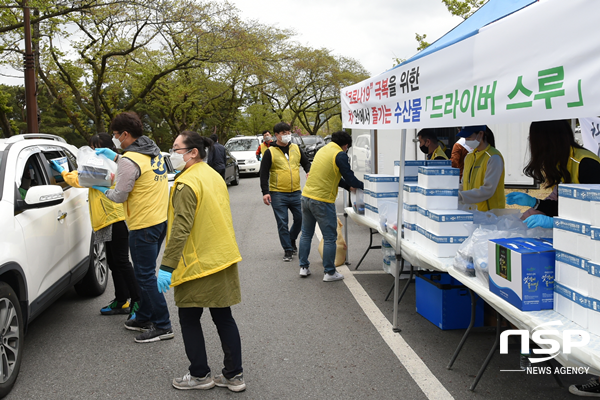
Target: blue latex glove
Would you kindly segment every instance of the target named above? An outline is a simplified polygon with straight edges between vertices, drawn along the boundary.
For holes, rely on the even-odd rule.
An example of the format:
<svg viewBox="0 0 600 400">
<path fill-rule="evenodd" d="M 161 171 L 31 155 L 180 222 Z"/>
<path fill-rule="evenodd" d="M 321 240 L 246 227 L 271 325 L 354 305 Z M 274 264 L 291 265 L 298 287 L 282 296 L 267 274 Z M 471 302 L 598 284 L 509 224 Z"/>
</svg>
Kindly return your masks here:
<svg viewBox="0 0 600 400">
<path fill-rule="evenodd" d="M 64 169 L 60 164 L 59 165 L 56 161 L 52 160 L 51 159 L 50 164 L 51 168 L 57 172 L 63 174 L 61 173 L 65 170 Z"/>
<path fill-rule="evenodd" d="M 535 198 L 527 194 L 519 192 L 512 192 L 506 195 L 506 200 L 507 204 L 511 205 L 516 204 L 521 206 L 534 207 L 537 202 Z"/>
<path fill-rule="evenodd" d="M 157 280 L 158 291 L 162 293 L 166 293 L 170 288 L 172 273 L 159 269 Z"/>
<path fill-rule="evenodd" d="M 95 151 L 97 155 L 102 155 L 111 160 L 112 161 L 114 161 L 117 155 L 117 153 L 107 148 L 96 148 Z"/>
<path fill-rule="evenodd" d="M 92 188 L 93 188 L 97 190 L 98 190 L 104 194 L 110 189 L 109 187 L 99 186 L 92 186 Z"/>
<path fill-rule="evenodd" d="M 549 229 L 553 228 L 553 218 L 545 215 L 539 214 L 534 214 L 523 221 L 527 224 L 528 228 L 540 227 Z"/>
</svg>

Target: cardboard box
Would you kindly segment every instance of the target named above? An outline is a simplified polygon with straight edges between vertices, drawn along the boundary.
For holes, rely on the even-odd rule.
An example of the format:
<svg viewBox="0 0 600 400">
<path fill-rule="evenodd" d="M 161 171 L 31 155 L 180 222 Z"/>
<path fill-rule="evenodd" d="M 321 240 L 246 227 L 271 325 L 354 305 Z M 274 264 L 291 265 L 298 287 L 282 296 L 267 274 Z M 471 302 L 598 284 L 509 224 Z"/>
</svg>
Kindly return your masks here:
<svg viewBox="0 0 600 400">
<path fill-rule="evenodd" d="M 404 170 L 405 182 L 407 177 L 412 177 L 416 178 L 418 175 L 418 168 L 426 165 L 426 160 L 405 160 L 404 165 Z M 399 177 L 400 173 L 400 161 L 394 161 L 394 175 Z"/>
<path fill-rule="evenodd" d="M 412 224 L 416 224 L 417 222 L 417 207 L 419 206 L 404 203 L 403 206 L 403 220 L 404 224 L 408 223 Z"/>
<path fill-rule="evenodd" d="M 420 226 L 426 231 L 427 231 L 427 227 L 428 211 L 425 209 L 421 207 L 417 206 L 417 216 L 416 223 Z"/>
<path fill-rule="evenodd" d="M 405 183 L 403 187 L 403 202 L 408 204 L 415 205 L 417 204 L 417 189 L 418 185 L 415 183 Z"/>
<path fill-rule="evenodd" d="M 534 311 L 544 309 L 552 309 L 552 301 L 542 294 L 548 291 L 542 288 L 547 283 L 543 280 L 548 281 L 549 275 L 554 276 L 555 253 L 546 246 L 529 246 L 518 240 L 510 239 L 496 239 L 488 241 L 489 290 L 514 306 L 524 311 Z M 544 297 L 546 301 L 542 301 Z"/>
<path fill-rule="evenodd" d="M 398 193 L 399 187 L 399 178 L 398 176 L 382 174 L 364 174 L 365 185 L 365 189 L 370 191 L 374 193 L 379 193 L 394 192 Z"/>
<path fill-rule="evenodd" d="M 458 189 L 459 185 L 459 177 L 460 171 L 459 169 L 446 166 L 440 167 L 427 166 L 425 167 L 419 167 L 418 172 L 418 185 L 428 189 Z"/>
<path fill-rule="evenodd" d="M 591 228 L 589 224 L 557 217 L 554 217 L 554 227 L 553 231 L 554 247 L 555 249 L 587 259 L 591 259 L 594 251 L 591 240 Z"/>
<path fill-rule="evenodd" d="M 589 191 L 586 185 L 576 184 L 559 184 L 558 191 L 559 200 L 558 203 L 558 215 L 563 219 L 586 223 L 590 223 L 590 204 L 588 191 Z"/>
<path fill-rule="evenodd" d="M 446 167 L 451 166 L 451 160 L 427 160 L 426 162 L 426 166 L 435 167 Z"/>
<path fill-rule="evenodd" d="M 428 210 L 432 209 L 439 210 L 456 210 L 458 207 L 458 189 L 428 189 L 418 186 L 417 189 L 417 205 Z"/>
<path fill-rule="evenodd" d="M 588 324 L 589 310 L 593 308 L 592 300 L 585 296 L 566 286 L 559 283 L 555 283 L 555 305 L 554 310 L 587 330 Z"/>
<path fill-rule="evenodd" d="M 415 283 L 416 297 L 416 311 L 439 328 L 443 330 L 458 329 L 464 329 L 469 326 L 471 315 L 471 298 L 468 289 L 455 279 L 446 273 L 425 273 L 417 275 Z M 483 300 L 477 297 L 476 308 L 475 327 L 483 326 Z"/>
<path fill-rule="evenodd" d="M 427 222 L 426 229 L 433 234 L 439 236 L 468 236 L 473 232 L 465 226 L 473 223 L 473 214 L 469 212 L 458 210 L 428 210 L 427 217 Z"/>
<path fill-rule="evenodd" d="M 590 226 L 590 234 L 591 244 L 592 248 L 590 254 L 590 260 L 596 263 L 600 263 L 600 227 L 596 226 Z"/>
<path fill-rule="evenodd" d="M 600 185 L 588 185 L 588 198 L 590 202 L 590 224 L 594 226 L 600 226 Z"/>
<path fill-rule="evenodd" d="M 555 257 L 555 272 L 556 282 L 566 286 L 582 294 L 587 296 L 589 292 L 591 280 L 588 271 L 588 265 L 586 260 L 575 255 L 556 250 Z"/>
<path fill-rule="evenodd" d="M 365 203 L 369 204 L 379 209 L 381 202 L 386 202 L 392 201 L 397 202 L 398 196 L 398 192 L 379 192 L 379 193 L 369 190 L 364 190 L 365 199 Z"/>
</svg>

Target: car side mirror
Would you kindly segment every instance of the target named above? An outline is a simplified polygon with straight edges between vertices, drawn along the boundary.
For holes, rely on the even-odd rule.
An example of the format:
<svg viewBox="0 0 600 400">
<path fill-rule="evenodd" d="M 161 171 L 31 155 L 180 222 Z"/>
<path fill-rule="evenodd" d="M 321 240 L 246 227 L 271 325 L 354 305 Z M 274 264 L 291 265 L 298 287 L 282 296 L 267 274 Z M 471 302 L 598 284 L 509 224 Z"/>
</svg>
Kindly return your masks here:
<svg viewBox="0 0 600 400">
<path fill-rule="evenodd" d="M 368 152 L 370 149 L 369 145 L 365 145 L 365 148 Z"/>
<path fill-rule="evenodd" d="M 64 199 L 64 195 L 62 187 L 55 185 L 40 185 L 38 186 L 34 186 L 28 189 L 24 200 L 17 199 L 15 205 L 16 211 L 54 206 L 62 203 Z"/>
</svg>

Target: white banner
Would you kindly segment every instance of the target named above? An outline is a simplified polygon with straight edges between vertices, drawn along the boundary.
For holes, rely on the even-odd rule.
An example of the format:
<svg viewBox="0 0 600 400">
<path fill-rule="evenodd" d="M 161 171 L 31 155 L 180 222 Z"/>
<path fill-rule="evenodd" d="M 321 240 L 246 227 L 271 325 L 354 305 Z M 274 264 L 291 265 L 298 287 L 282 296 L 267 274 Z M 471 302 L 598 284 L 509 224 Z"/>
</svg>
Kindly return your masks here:
<svg viewBox="0 0 600 400">
<path fill-rule="evenodd" d="M 597 21 L 600 10 L 600 1 L 588 0 L 541 0 L 528 7 L 481 29 L 478 34 L 436 52 L 354 85 L 341 90 L 343 128 L 368 129 L 392 129 L 459 126 L 587 117 L 598 115 L 600 111 L 600 70 L 598 59 L 600 52 L 600 25 Z"/>
<path fill-rule="evenodd" d="M 592 152 L 597 155 L 600 155 L 600 117 L 593 118 L 580 118 L 579 120 L 581 129 L 581 133 L 584 147 Z"/>
</svg>

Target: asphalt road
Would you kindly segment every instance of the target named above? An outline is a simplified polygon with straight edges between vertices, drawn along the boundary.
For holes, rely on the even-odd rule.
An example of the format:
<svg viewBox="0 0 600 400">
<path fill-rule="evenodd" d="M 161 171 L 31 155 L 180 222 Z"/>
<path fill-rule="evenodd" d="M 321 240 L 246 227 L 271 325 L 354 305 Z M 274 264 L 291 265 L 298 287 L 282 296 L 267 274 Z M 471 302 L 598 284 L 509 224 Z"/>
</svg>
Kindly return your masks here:
<svg viewBox="0 0 600 400">
<path fill-rule="evenodd" d="M 103 296 L 91 299 L 80 298 L 71 290 L 31 324 L 25 340 L 24 356 L 19 377 L 8 399 L 145 399 L 230 398 L 234 396 L 241 399 L 389 399 L 393 398 L 422 399 L 428 398 L 367 316 L 373 312 L 361 307 L 349 289 L 349 281 L 322 283 L 322 267 L 315 238 L 311 254 L 312 277 L 300 279 L 297 257 L 290 263 L 283 262 L 272 210 L 262 203 L 258 178 L 242 178 L 239 186 L 229 188 L 234 225 L 243 260 L 239 267 L 242 286 L 242 303 L 232 308 L 242 336 L 244 374 L 248 389 L 238 395 L 220 387 L 206 391 L 179 391 L 171 387 L 172 378 L 187 373 L 188 362 L 185 355 L 172 290 L 167 296 L 176 339 L 150 344 L 134 343 L 135 333 L 123 328 L 124 316 L 100 316 L 99 309 L 113 299 L 112 282 Z M 567 390 L 559 388 L 551 376 L 503 372 L 499 370 L 517 368 L 520 360 L 516 343 L 507 356 L 496 353 L 474 393 L 467 390 L 494 341 L 495 328 L 479 328 L 470 336 L 452 371 L 445 367 L 462 335 L 462 330 L 442 331 L 415 312 L 415 284 L 411 284 L 400 307 L 401 335 L 406 343 L 405 349 L 411 348 L 450 395 L 457 399 L 563 399 L 570 396 Z M 392 301 L 383 301 L 393 281 L 391 276 L 381 273 L 381 251 L 372 250 L 354 276 L 373 304 L 388 320 L 392 320 Z M 213 372 L 219 373 L 223 356 L 216 331 L 207 311 L 203 321 L 209 359 Z M 368 229 L 349 222 L 349 260 L 355 264 L 368 244 Z M 587 376 L 562 375 L 565 386 L 587 380 Z"/>
</svg>

